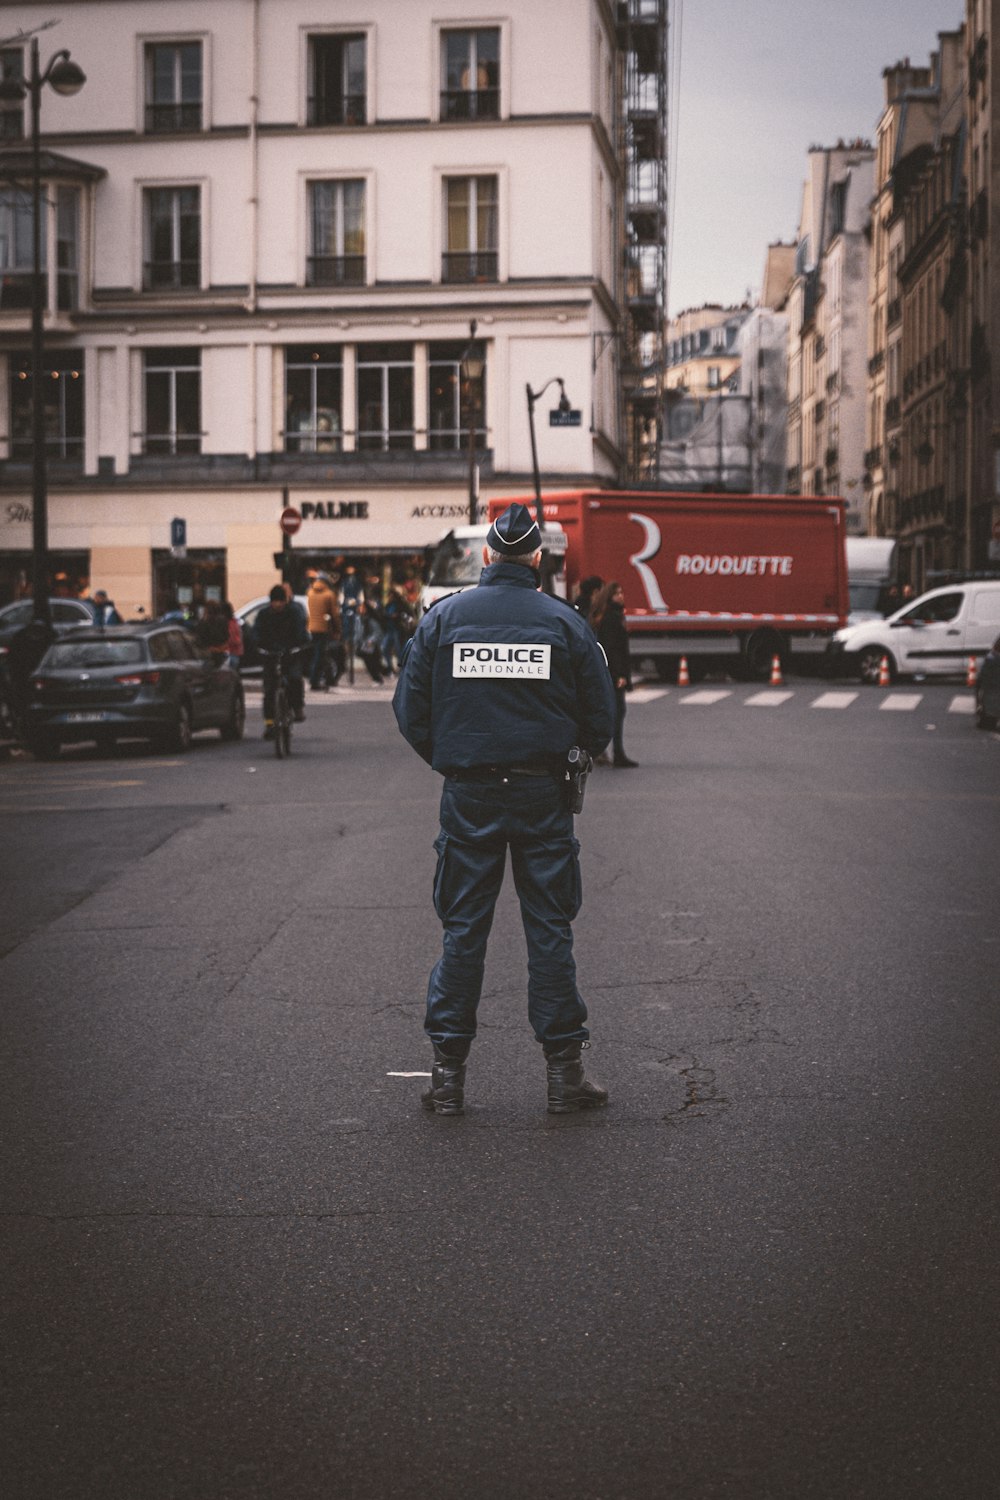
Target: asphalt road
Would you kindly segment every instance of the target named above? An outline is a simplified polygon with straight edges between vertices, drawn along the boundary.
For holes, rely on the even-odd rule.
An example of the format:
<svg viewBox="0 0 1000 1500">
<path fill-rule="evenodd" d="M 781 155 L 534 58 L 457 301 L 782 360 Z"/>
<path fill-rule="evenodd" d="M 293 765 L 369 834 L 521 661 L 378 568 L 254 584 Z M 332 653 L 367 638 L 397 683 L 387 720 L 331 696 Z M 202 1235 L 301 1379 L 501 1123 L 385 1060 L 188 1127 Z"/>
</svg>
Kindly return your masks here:
<svg viewBox="0 0 1000 1500">
<path fill-rule="evenodd" d="M 661 1500 L 937 1500 L 993 1496 L 1000 1459 L 997 1070 L 1000 1048 L 1000 736 L 976 732 L 960 686 L 861 691 L 848 703 L 818 705 L 829 686 L 797 681 L 781 703 L 720 683 L 715 702 L 649 686 L 630 705 L 625 738 L 641 769 L 595 773 L 580 824 L 585 892 L 576 951 L 594 1036 L 590 1070 L 613 1094 L 606 1114 L 547 1117 L 542 1062 L 525 1022 L 523 942 L 511 889 L 500 898 L 464 1119 L 425 1117 L 416 1102 L 430 1058 L 421 1034 L 422 996 L 439 937 L 430 902 L 437 780 L 398 739 L 385 693 L 334 694 L 312 706 L 287 764 L 255 740 L 228 747 L 206 736 L 186 758 L 76 751 L 52 766 L 17 760 L 0 767 L 4 883 L 0 1087 L 3 1329 L 2 1480 L 6 1500 L 506 1500 Z"/>
</svg>

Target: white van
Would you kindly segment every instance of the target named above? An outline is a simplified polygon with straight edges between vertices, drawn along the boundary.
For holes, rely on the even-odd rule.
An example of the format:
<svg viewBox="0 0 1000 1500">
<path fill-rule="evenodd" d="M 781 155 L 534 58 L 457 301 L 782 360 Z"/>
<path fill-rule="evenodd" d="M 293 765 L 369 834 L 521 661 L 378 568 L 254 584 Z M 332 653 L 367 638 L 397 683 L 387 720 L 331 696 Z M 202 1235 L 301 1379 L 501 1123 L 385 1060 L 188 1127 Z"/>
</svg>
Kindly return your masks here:
<svg viewBox="0 0 1000 1500">
<path fill-rule="evenodd" d="M 868 683 L 877 684 L 882 658 L 887 658 L 891 680 L 899 676 L 944 676 L 965 674 L 969 656 L 982 660 L 1000 631 L 1000 581 L 972 581 L 934 588 L 884 620 L 867 620 L 837 632 L 830 647 L 835 659 Z"/>
</svg>

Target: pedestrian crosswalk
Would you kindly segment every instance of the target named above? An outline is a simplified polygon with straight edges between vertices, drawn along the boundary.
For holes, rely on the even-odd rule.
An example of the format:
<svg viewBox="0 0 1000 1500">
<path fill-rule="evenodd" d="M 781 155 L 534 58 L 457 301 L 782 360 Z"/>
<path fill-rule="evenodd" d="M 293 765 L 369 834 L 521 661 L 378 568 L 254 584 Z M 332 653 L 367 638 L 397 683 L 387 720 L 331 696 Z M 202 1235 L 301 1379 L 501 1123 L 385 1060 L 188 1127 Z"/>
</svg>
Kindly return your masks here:
<svg viewBox="0 0 1000 1500">
<path fill-rule="evenodd" d="M 775 710 L 794 700 L 821 711 L 844 711 L 857 704 L 876 704 L 879 711 L 911 714 L 921 706 L 957 715 L 972 715 L 976 711 L 972 691 L 957 693 L 946 699 L 937 689 L 927 692 L 872 689 L 820 689 L 814 684 L 750 691 L 745 688 L 718 686 L 684 689 L 639 683 L 628 695 L 628 706 L 645 706 L 670 698 L 681 707 L 710 708 L 727 703 L 731 706 Z M 353 686 L 345 684 L 325 694 L 307 694 L 307 708 L 311 710 L 360 703 L 390 703 L 395 683 L 358 683 Z M 263 703 L 259 689 L 248 687 L 245 694 L 248 707 L 257 707 Z"/>
</svg>

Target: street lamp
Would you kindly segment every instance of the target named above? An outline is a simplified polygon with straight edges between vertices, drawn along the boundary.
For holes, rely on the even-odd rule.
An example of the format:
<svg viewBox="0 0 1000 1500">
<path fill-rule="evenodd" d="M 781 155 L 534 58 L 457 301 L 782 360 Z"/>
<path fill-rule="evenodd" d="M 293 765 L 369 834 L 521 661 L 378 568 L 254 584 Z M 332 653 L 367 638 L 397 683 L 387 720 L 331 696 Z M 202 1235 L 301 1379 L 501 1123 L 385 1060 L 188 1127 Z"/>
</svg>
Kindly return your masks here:
<svg viewBox="0 0 1000 1500">
<path fill-rule="evenodd" d="M 561 413 L 569 413 L 572 408 L 565 392 L 563 378 L 553 377 L 537 391 L 532 391 L 530 382 L 526 387 L 531 446 L 537 523 L 541 533 L 544 529 L 544 520 L 534 418 L 534 407 L 536 402 L 553 383 L 558 383 L 560 390 L 558 409 Z"/>
<path fill-rule="evenodd" d="M 42 89 L 47 84 L 58 94 L 68 97 L 79 92 L 87 78 L 65 49 L 54 53 L 43 72 L 40 66 L 37 36 L 31 36 L 30 69 L 28 77 L 7 79 L 0 86 L 0 98 L 30 100 L 31 185 L 33 250 L 31 296 L 31 353 L 33 594 L 34 618 L 48 627 L 51 623 L 48 571 L 47 483 L 44 408 L 42 393 L 44 352 L 44 316 L 47 278 L 43 277 L 41 262 L 41 225 L 42 203 L 40 130 L 40 106 Z"/>
<path fill-rule="evenodd" d="M 462 356 L 460 364 L 461 375 L 468 385 L 469 417 L 469 461 L 468 518 L 470 527 L 477 525 L 478 497 L 478 478 L 475 461 L 476 415 L 480 405 L 477 388 L 482 379 L 485 368 L 485 357 L 475 341 L 477 326 L 476 320 L 470 320 L 470 341 Z"/>
</svg>

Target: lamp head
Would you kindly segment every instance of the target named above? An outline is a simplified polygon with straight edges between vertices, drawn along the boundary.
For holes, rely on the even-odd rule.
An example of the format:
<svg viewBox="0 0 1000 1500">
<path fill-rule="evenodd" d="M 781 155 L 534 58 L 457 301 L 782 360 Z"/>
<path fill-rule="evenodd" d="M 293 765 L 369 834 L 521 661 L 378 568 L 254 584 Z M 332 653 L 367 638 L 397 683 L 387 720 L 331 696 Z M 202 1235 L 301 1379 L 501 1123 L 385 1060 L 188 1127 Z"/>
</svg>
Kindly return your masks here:
<svg viewBox="0 0 1000 1500">
<path fill-rule="evenodd" d="M 49 67 L 47 81 L 56 93 L 65 97 L 73 96 L 81 90 L 86 81 L 86 76 L 78 64 L 72 61 L 68 53 L 63 53 L 56 56 Z"/>
<path fill-rule="evenodd" d="M 477 346 L 470 344 L 464 353 L 461 360 L 461 371 L 466 380 L 478 380 L 482 377 L 485 367 L 485 358 Z"/>
</svg>

